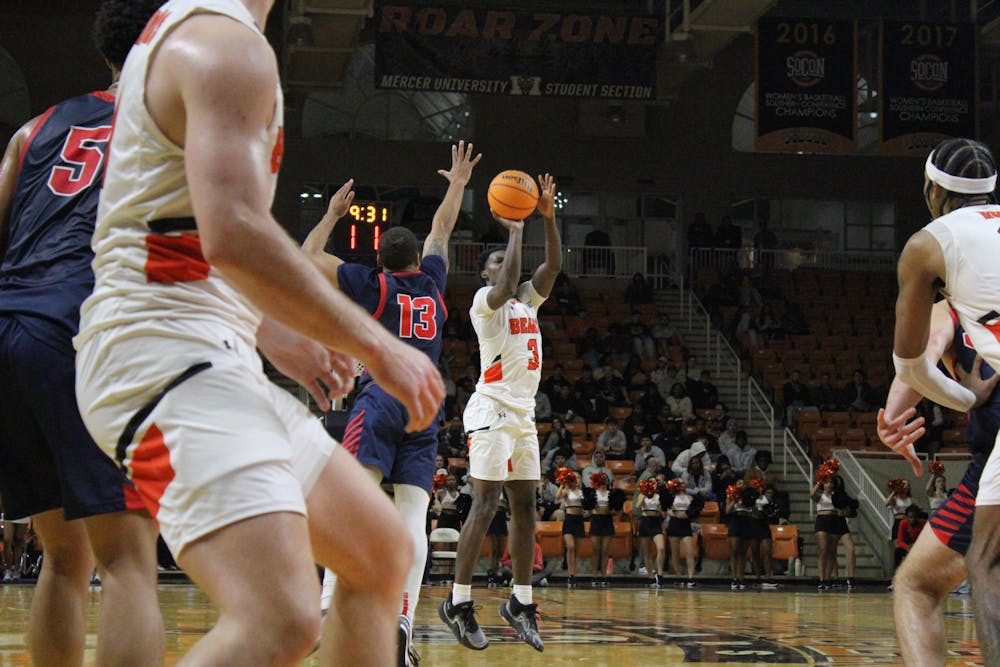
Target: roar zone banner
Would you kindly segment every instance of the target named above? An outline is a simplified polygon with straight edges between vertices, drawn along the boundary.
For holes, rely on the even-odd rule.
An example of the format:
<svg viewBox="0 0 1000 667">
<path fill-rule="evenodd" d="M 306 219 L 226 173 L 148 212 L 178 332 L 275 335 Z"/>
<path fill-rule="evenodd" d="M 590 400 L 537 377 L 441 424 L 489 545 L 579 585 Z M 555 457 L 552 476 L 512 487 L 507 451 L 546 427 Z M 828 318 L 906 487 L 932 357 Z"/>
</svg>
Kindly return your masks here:
<svg viewBox="0 0 1000 667">
<path fill-rule="evenodd" d="M 924 157 L 942 140 L 949 137 L 977 137 L 976 110 L 978 76 L 976 70 L 976 27 L 970 24 L 939 24 L 884 21 L 881 25 L 881 57 L 880 154 Z"/>
<path fill-rule="evenodd" d="M 856 147 L 856 23 L 851 20 L 834 20 L 767 17 L 759 19 L 757 34 L 756 65 L 756 151 L 826 153 L 853 153 Z"/>
<path fill-rule="evenodd" d="M 625 11 L 611 14 L 520 8 L 470 8 L 465 4 L 442 2 L 432 5 L 378 3 L 375 10 L 375 86 L 381 88 L 491 94 L 645 100 L 655 99 L 655 49 L 663 35 L 663 14 L 643 14 Z"/>
</svg>

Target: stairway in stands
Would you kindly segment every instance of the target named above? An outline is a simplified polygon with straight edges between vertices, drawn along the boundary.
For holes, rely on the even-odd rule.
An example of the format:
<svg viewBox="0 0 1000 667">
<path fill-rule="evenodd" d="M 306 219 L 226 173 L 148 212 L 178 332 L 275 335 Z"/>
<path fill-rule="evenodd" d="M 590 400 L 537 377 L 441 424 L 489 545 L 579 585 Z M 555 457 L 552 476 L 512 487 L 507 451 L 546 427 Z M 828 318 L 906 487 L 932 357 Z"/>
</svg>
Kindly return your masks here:
<svg viewBox="0 0 1000 667">
<path fill-rule="evenodd" d="M 742 365 L 742 377 L 738 377 L 734 369 L 726 364 L 716 366 L 715 359 L 710 357 L 703 319 L 694 328 L 689 328 L 686 313 L 682 313 L 679 292 L 673 289 L 656 291 L 658 309 L 667 313 L 680 332 L 690 353 L 696 357 L 699 366 L 712 371 L 712 380 L 719 392 L 720 399 L 729 409 L 729 413 L 737 418 L 738 428 L 747 431 L 751 445 L 759 450 L 770 448 L 771 427 L 759 413 L 751 414 L 745 392 L 749 368 L 748 364 Z M 818 578 L 818 560 L 809 500 L 810 484 L 789 460 L 786 475 L 780 408 L 776 408 L 777 413 L 774 430 L 773 468 L 781 472 L 781 488 L 789 493 L 791 501 L 791 523 L 795 525 L 804 543 L 804 553 L 800 556 L 805 569 L 804 577 Z M 856 567 L 856 580 L 882 581 L 886 579 L 882 566 L 871 548 L 853 524 L 857 521 L 851 520 L 852 536 L 855 543 Z M 839 547 L 839 573 L 841 578 L 846 577 L 846 564 L 843 547 Z M 737 410 L 738 385 L 741 381 L 744 388 L 742 406 Z"/>
</svg>

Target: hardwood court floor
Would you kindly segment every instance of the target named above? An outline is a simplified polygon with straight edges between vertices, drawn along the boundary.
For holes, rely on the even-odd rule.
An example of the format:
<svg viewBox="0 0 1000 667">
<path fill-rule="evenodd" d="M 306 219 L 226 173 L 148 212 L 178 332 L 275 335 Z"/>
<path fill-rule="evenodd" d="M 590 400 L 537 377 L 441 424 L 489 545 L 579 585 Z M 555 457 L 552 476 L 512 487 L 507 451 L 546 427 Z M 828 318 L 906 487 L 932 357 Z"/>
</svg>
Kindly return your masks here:
<svg viewBox="0 0 1000 667">
<path fill-rule="evenodd" d="M 437 617 L 437 605 L 448 590 L 440 587 L 423 589 L 416 621 L 416 637 L 423 667 L 461 665 L 517 665 L 521 667 L 578 665 L 626 667 L 680 665 L 692 667 L 746 663 L 761 665 L 857 665 L 884 666 L 900 664 L 894 638 L 890 594 L 880 587 L 856 592 L 820 592 L 804 587 L 767 591 L 732 592 L 720 585 L 706 585 L 693 590 L 625 588 L 593 589 L 585 585 L 571 590 L 555 585 L 534 591 L 544 617 L 540 626 L 546 645 L 545 653 L 538 653 L 516 639 L 496 613 L 508 590 L 473 589 L 480 609 L 477 616 L 492 644 L 486 651 L 474 652 L 459 646 Z M 160 599 L 167 630 L 167 666 L 171 664 L 215 622 L 215 609 L 195 587 L 185 584 L 160 585 Z M 22 635 L 34 586 L 11 584 L 0 586 L 0 667 L 31 664 Z M 981 665 L 968 599 L 952 597 L 948 599 L 949 666 Z M 94 631 L 99 588 L 92 593 L 90 632 Z M 87 665 L 93 664 L 95 635 L 88 635 Z M 302 664 L 316 666 L 315 657 Z"/>
</svg>

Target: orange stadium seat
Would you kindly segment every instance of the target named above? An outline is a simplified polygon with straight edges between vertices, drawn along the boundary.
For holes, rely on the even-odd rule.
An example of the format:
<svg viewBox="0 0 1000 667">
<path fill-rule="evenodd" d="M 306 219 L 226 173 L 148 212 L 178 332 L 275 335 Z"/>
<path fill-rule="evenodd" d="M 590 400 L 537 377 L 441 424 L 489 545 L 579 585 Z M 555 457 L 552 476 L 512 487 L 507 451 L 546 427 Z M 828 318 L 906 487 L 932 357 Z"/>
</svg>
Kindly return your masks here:
<svg viewBox="0 0 1000 667">
<path fill-rule="evenodd" d="M 720 507 L 718 502 L 712 501 L 706 501 L 697 522 L 701 524 L 715 524 L 719 523 L 720 517 Z"/>
<path fill-rule="evenodd" d="M 580 440 L 582 441 L 573 440 L 573 451 L 577 456 L 577 460 L 580 460 L 581 455 L 585 456 L 590 455 L 595 451 L 595 444 L 593 440 Z"/>
<path fill-rule="evenodd" d="M 713 560 L 729 560 L 731 553 L 731 549 L 728 537 L 728 527 L 724 524 L 717 523 L 713 524 L 702 524 L 702 537 L 704 548 L 704 557 Z"/>
<path fill-rule="evenodd" d="M 819 456 L 824 459 L 829 458 L 833 450 L 837 445 L 837 432 L 832 428 L 824 427 L 816 430 L 810 439 L 810 451 L 813 456 Z"/>
<path fill-rule="evenodd" d="M 775 560 L 786 560 L 799 557 L 798 546 L 798 534 L 797 527 L 791 523 L 784 525 L 771 525 L 770 528 L 772 536 L 772 558 Z"/>
<path fill-rule="evenodd" d="M 849 428 L 839 433 L 840 443 L 841 447 L 852 450 L 866 450 L 869 444 L 867 435 L 864 429 L 860 428 Z"/>
<path fill-rule="evenodd" d="M 547 558 L 554 557 L 562 557 L 564 545 L 562 535 L 562 521 L 538 521 L 536 524 L 536 539 L 542 549 L 543 557 Z"/>
</svg>

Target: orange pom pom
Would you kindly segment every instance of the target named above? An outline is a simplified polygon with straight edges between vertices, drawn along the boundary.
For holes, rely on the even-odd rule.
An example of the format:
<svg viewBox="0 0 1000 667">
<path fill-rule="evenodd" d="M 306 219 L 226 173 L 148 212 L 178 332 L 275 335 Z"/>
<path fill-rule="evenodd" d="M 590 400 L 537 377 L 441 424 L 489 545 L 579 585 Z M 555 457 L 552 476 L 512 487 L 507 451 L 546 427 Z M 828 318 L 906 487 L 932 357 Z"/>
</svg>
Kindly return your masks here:
<svg viewBox="0 0 1000 667">
<path fill-rule="evenodd" d="M 639 489 L 641 494 L 650 498 L 656 493 L 657 483 L 655 479 L 651 478 L 647 478 L 639 483 Z"/>
<path fill-rule="evenodd" d="M 679 478 L 675 478 L 668 481 L 666 485 L 668 490 L 675 495 L 679 495 L 686 492 L 686 486 L 683 480 Z"/>
<path fill-rule="evenodd" d="M 945 472 L 945 468 L 944 463 L 938 460 L 934 460 L 929 463 L 929 469 L 931 474 L 937 476 L 943 476 Z"/>
<path fill-rule="evenodd" d="M 609 480 L 605 472 L 596 472 L 591 474 L 590 478 L 590 483 L 592 487 L 597 488 L 607 488 Z"/>
<path fill-rule="evenodd" d="M 555 479 L 558 485 L 561 486 L 568 484 L 571 479 L 576 479 L 576 473 L 568 467 L 560 467 L 555 474 Z"/>
<path fill-rule="evenodd" d="M 444 474 L 436 474 L 433 478 L 432 489 L 435 491 L 445 488 L 447 482 L 448 476 Z"/>
<path fill-rule="evenodd" d="M 732 501 L 736 500 L 739 496 L 744 486 L 743 482 L 739 480 L 739 482 L 729 485 L 726 490 L 726 495 L 728 500 Z"/>
</svg>

